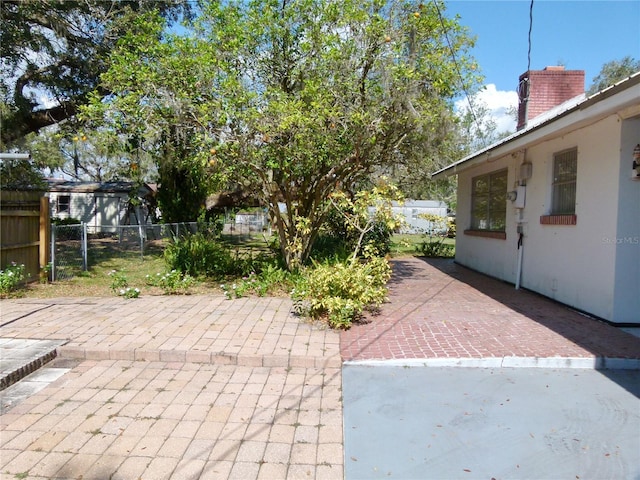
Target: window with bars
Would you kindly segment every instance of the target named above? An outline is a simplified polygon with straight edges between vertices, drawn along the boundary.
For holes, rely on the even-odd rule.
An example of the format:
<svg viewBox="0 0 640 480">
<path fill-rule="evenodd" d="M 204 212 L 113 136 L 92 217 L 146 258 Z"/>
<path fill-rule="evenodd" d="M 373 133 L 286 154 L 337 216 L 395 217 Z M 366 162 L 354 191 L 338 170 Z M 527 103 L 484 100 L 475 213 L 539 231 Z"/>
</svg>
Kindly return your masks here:
<svg viewBox="0 0 640 480">
<path fill-rule="evenodd" d="M 576 193 L 577 161 L 577 148 L 572 149 L 554 154 L 551 212 L 552 215 L 570 215 L 575 213 Z"/>
<path fill-rule="evenodd" d="M 472 197 L 471 230 L 476 230 L 496 232 L 504 232 L 506 223 L 507 170 L 505 169 L 484 175 L 472 178 Z"/>
</svg>

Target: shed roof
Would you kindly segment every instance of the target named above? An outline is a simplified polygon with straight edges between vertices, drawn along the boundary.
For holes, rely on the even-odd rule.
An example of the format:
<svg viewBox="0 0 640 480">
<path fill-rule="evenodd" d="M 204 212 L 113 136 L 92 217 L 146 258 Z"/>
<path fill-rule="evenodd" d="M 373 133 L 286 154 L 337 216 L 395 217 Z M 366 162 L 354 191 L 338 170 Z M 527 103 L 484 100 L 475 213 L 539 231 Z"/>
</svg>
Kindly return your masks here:
<svg viewBox="0 0 640 480">
<path fill-rule="evenodd" d="M 120 181 L 104 182 L 76 181 L 49 179 L 48 182 L 50 192 L 86 193 L 129 193 L 137 185 L 133 182 Z M 139 190 L 140 194 L 145 195 L 152 190 L 144 183 Z"/>
</svg>

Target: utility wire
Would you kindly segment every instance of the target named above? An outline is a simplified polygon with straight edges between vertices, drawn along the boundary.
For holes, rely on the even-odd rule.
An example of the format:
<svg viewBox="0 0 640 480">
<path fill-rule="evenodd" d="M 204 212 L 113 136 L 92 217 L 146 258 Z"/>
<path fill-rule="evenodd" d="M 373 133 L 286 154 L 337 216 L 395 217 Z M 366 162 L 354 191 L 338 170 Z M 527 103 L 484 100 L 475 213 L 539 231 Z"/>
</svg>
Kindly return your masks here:
<svg viewBox="0 0 640 480">
<path fill-rule="evenodd" d="M 528 43 L 528 52 L 527 59 L 528 57 L 527 66 L 527 71 L 528 73 L 530 69 L 531 59 L 531 53 L 532 43 L 531 39 L 532 37 L 533 15 L 533 10 L 534 0 L 531 0 L 530 4 L 529 15 L 529 20 Z"/>
</svg>

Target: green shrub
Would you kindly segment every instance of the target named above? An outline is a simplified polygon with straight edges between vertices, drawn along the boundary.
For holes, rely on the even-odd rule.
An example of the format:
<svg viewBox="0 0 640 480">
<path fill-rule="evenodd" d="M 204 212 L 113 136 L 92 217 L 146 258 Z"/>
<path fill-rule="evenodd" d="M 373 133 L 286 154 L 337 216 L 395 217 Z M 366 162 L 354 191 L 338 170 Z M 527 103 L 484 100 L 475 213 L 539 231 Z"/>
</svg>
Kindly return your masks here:
<svg viewBox="0 0 640 480">
<path fill-rule="evenodd" d="M 81 220 L 76 218 L 70 217 L 66 218 L 52 217 L 51 219 L 51 223 L 52 225 L 61 226 L 76 225 L 80 225 L 81 224 Z"/>
<path fill-rule="evenodd" d="M 371 254 L 378 256 L 383 256 L 390 252 L 393 230 L 389 225 L 386 218 L 375 218 L 364 234 L 363 239 L 359 238 L 362 232 L 350 227 L 344 215 L 334 206 L 328 214 L 323 233 L 318 238 L 314 244 L 313 258 L 320 260 L 328 258 L 337 254 L 338 257 L 347 256 L 359 247 L 363 247 L 359 252 L 359 257 L 363 254 L 362 250 L 366 247 Z M 346 209 L 347 214 L 353 215 L 352 210 Z"/>
<path fill-rule="evenodd" d="M 371 310 L 380 306 L 385 300 L 387 291 L 386 284 L 391 274 L 391 269 L 386 259 L 381 257 L 374 257 L 365 262 L 358 262 L 316 263 L 302 272 L 302 276 L 292 294 L 297 309 L 299 313 L 312 318 L 320 318 L 325 317 L 332 328 L 349 328 L 354 320 L 358 319 L 365 310 Z"/>
<path fill-rule="evenodd" d="M 455 250 L 454 245 L 444 243 L 442 239 L 428 239 L 430 240 L 424 241 L 416 246 L 416 249 L 419 254 L 428 257 L 434 257 L 453 258 L 455 255 Z"/>
<path fill-rule="evenodd" d="M 130 287 L 127 280 L 126 276 L 122 273 L 115 270 L 111 270 L 108 274 L 111 278 L 110 288 L 116 295 L 121 296 L 128 299 L 133 298 L 138 298 L 141 292 L 138 288 Z"/>
<path fill-rule="evenodd" d="M 199 233 L 178 238 L 168 245 L 164 252 L 164 257 L 169 269 L 174 270 L 194 276 L 208 276 L 216 278 L 223 278 L 227 275 L 232 274 L 234 270 L 234 259 L 229 249 L 216 238 Z"/>
<path fill-rule="evenodd" d="M 281 269 L 281 260 L 273 254 L 260 251 L 256 253 L 252 251 L 239 248 L 233 250 L 216 237 L 197 233 L 174 240 L 164 251 L 164 257 L 169 269 L 184 273 L 194 277 L 205 276 L 218 280 L 222 280 L 228 277 L 248 277 L 251 273 L 258 274 L 269 268 Z"/>
<path fill-rule="evenodd" d="M 254 272 L 250 272 L 248 276 L 243 276 L 242 279 L 235 281 L 230 284 L 223 284 L 220 286 L 228 299 L 239 298 L 249 295 L 264 296 L 268 294 L 276 294 L 289 291 L 292 283 L 292 274 L 282 267 L 271 264 L 266 266 L 258 273 Z"/>
<path fill-rule="evenodd" d="M 3 270 L 0 270 L 0 296 L 6 296 L 11 292 L 16 290 L 25 277 L 25 265 L 13 262 Z"/>
<path fill-rule="evenodd" d="M 166 295 L 187 294 L 194 283 L 194 278 L 188 274 L 184 274 L 174 269 L 167 273 L 163 274 L 157 273 L 155 276 L 151 275 L 146 275 L 146 281 L 148 285 L 161 288 Z"/>
</svg>

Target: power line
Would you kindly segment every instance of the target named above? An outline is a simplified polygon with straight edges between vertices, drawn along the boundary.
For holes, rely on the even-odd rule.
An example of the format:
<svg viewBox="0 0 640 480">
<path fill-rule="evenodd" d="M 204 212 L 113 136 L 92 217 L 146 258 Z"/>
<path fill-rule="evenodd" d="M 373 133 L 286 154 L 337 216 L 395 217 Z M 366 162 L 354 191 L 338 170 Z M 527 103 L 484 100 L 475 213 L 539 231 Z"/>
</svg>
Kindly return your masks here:
<svg viewBox="0 0 640 480">
<path fill-rule="evenodd" d="M 527 72 L 530 70 L 531 58 L 531 53 L 532 43 L 531 39 L 532 37 L 533 15 L 533 10 L 534 0 L 531 0 L 530 4 L 529 15 L 529 22 L 528 39 Z"/>
</svg>

